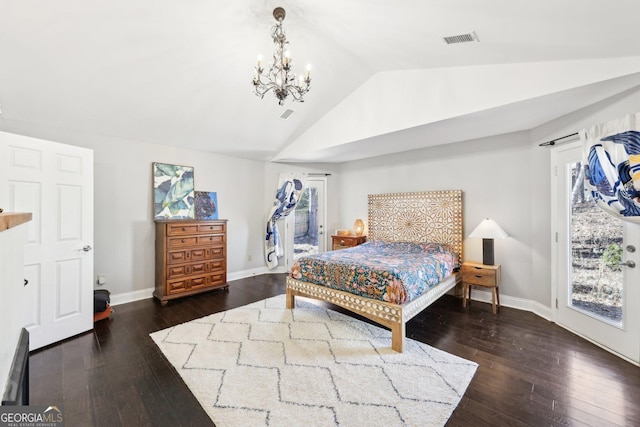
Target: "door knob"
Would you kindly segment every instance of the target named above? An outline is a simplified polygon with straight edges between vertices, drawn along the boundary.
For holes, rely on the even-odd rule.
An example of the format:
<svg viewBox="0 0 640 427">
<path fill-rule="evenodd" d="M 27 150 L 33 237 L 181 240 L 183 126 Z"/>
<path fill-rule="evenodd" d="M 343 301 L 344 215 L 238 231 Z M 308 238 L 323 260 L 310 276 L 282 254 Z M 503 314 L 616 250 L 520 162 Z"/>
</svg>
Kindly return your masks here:
<svg viewBox="0 0 640 427">
<path fill-rule="evenodd" d="M 634 261 L 630 260 L 627 261 L 619 264 L 621 266 L 625 266 L 630 268 L 634 268 L 636 265 Z"/>
<path fill-rule="evenodd" d="M 85 245 L 82 249 L 83 251 L 88 252 L 92 250 L 92 247 L 89 245 Z"/>
</svg>

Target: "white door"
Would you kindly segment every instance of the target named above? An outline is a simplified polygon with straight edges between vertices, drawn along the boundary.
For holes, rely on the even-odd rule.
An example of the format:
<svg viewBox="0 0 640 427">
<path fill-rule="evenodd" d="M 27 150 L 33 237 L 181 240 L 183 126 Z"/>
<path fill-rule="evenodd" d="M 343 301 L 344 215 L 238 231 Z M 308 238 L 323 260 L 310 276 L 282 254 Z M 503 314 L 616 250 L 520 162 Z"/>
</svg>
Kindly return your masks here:
<svg viewBox="0 0 640 427">
<path fill-rule="evenodd" d="M 325 231 L 326 201 L 325 194 L 326 178 L 309 177 L 306 182 L 303 194 L 295 210 L 286 217 L 286 256 L 285 267 L 288 272 L 296 260 L 301 256 L 324 252 L 327 244 L 327 235 Z"/>
<path fill-rule="evenodd" d="M 28 281 L 27 291 L 26 326 L 30 333 L 30 350 L 36 349 L 86 331 L 93 327 L 93 198 L 93 150 L 8 133 L 0 132 L 0 205 L 7 211 L 32 212 L 33 220 L 28 223 L 28 240 L 25 249 L 25 277 Z"/>
<path fill-rule="evenodd" d="M 556 289 L 556 319 L 557 323 L 635 363 L 640 363 L 640 282 L 640 225 L 620 220 L 609 215 L 596 206 L 588 191 L 584 191 L 584 169 L 582 163 L 582 143 L 575 143 L 553 149 L 552 158 L 554 169 L 552 184 L 556 191 L 553 209 L 557 234 L 555 252 L 551 257 L 556 263 L 554 268 Z"/>
</svg>

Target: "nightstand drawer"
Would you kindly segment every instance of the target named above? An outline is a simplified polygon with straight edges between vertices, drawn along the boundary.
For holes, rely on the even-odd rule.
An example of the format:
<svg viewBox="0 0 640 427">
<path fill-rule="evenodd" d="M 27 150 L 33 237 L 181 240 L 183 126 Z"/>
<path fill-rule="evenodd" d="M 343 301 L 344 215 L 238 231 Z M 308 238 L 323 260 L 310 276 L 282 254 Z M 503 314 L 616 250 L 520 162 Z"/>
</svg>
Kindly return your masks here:
<svg viewBox="0 0 640 427">
<path fill-rule="evenodd" d="M 470 284 L 490 287 L 497 286 L 499 282 L 499 266 L 487 266 L 469 263 L 463 263 L 461 271 L 462 271 L 462 281 Z"/>
<path fill-rule="evenodd" d="M 332 250 L 338 250 L 358 246 L 366 241 L 366 236 L 337 236 L 333 235 L 332 238 Z"/>
<path fill-rule="evenodd" d="M 493 273 L 489 275 L 485 274 L 476 274 L 469 272 L 463 274 L 462 281 L 469 284 L 473 284 L 477 285 L 490 287 L 495 285 L 496 281 L 495 280 L 495 276 Z"/>
<path fill-rule="evenodd" d="M 343 238 L 333 242 L 333 248 L 334 250 L 357 246 L 356 242 L 353 240 Z"/>
</svg>

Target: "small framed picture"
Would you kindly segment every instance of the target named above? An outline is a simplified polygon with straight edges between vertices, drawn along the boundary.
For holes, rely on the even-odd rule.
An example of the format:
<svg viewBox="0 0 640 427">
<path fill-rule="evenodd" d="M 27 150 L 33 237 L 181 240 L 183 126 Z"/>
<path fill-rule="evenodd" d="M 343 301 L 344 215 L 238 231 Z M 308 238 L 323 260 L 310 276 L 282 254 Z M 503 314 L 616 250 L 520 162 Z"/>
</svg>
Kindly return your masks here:
<svg viewBox="0 0 640 427">
<path fill-rule="evenodd" d="M 195 219 L 202 220 L 209 220 L 218 219 L 218 210 L 217 193 L 215 192 L 195 191 Z"/>
</svg>

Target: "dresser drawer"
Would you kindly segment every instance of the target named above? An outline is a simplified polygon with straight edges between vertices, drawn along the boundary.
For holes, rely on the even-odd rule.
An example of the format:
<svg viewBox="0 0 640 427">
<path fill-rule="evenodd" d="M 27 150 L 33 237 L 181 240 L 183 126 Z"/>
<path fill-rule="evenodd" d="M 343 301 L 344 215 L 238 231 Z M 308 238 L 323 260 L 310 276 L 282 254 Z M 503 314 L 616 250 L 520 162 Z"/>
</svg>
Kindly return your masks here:
<svg viewBox="0 0 640 427">
<path fill-rule="evenodd" d="M 225 235 L 215 235 L 188 235 L 169 237 L 167 240 L 167 247 L 172 248 L 189 247 L 196 246 L 225 245 Z"/>
<path fill-rule="evenodd" d="M 208 277 L 204 276 L 199 276 L 201 277 L 193 277 L 190 282 L 189 287 L 189 289 L 196 289 L 205 287 L 209 285 Z"/>
<path fill-rule="evenodd" d="M 223 235 L 204 235 L 202 236 L 197 236 L 197 245 L 224 245 L 225 241 L 225 236 Z"/>
<path fill-rule="evenodd" d="M 215 247 L 210 249 L 209 252 L 208 259 L 220 259 L 225 258 L 225 252 L 224 247 L 220 246 L 222 247 Z"/>
<path fill-rule="evenodd" d="M 225 233 L 226 229 L 226 223 L 220 223 L 218 224 L 204 224 L 198 225 L 198 233 L 202 234 L 205 233 Z"/>
<path fill-rule="evenodd" d="M 209 250 L 203 248 L 199 249 L 195 248 L 197 249 L 192 249 L 188 251 L 187 252 L 187 256 L 188 260 L 193 262 L 196 261 L 203 261 L 209 258 Z"/>
<path fill-rule="evenodd" d="M 209 266 L 209 263 L 205 262 L 198 262 L 190 265 L 189 266 L 190 274 L 195 275 L 205 274 L 208 270 Z"/>
<path fill-rule="evenodd" d="M 198 232 L 199 224 L 168 224 L 167 227 L 167 235 L 169 236 L 180 235 L 195 234 Z"/>
<path fill-rule="evenodd" d="M 168 266 L 167 269 L 167 278 L 172 279 L 187 276 L 192 273 L 190 271 L 189 265 L 176 265 L 174 266 Z"/>
<path fill-rule="evenodd" d="M 171 280 L 167 281 L 167 294 L 179 294 L 190 290 L 202 288 L 206 287 L 210 285 L 210 280 L 209 276 L 203 275 L 201 276 L 194 276 L 187 278 L 179 280 Z"/>
<path fill-rule="evenodd" d="M 170 248 L 188 247 L 192 246 L 196 246 L 198 243 L 198 236 L 184 235 L 186 236 L 171 237 L 167 238 L 167 247 Z"/>
<path fill-rule="evenodd" d="M 176 264 L 197 261 L 202 261 L 206 260 L 210 258 L 212 250 L 203 248 L 193 248 L 195 249 L 172 250 L 167 253 L 167 264 Z"/>
<path fill-rule="evenodd" d="M 178 294 L 184 292 L 188 289 L 190 280 L 189 278 L 178 280 L 167 280 L 167 294 Z"/>
<path fill-rule="evenodd" d="M 218 260 L 210 261 L 207 266 L 207 271 L 211 272 L 215 272 L 226 271 L 225 260 L 222 259 Z"/>
<path fill-rule="evenodd" d="M 226 281 L 226 273 L 224 272 L 219 272 L 221 273 L 212 274 L 208 277 L 208 281 L 207 285 L 210 286 L 220 285 L 225 283 Z"/>
</svg>

